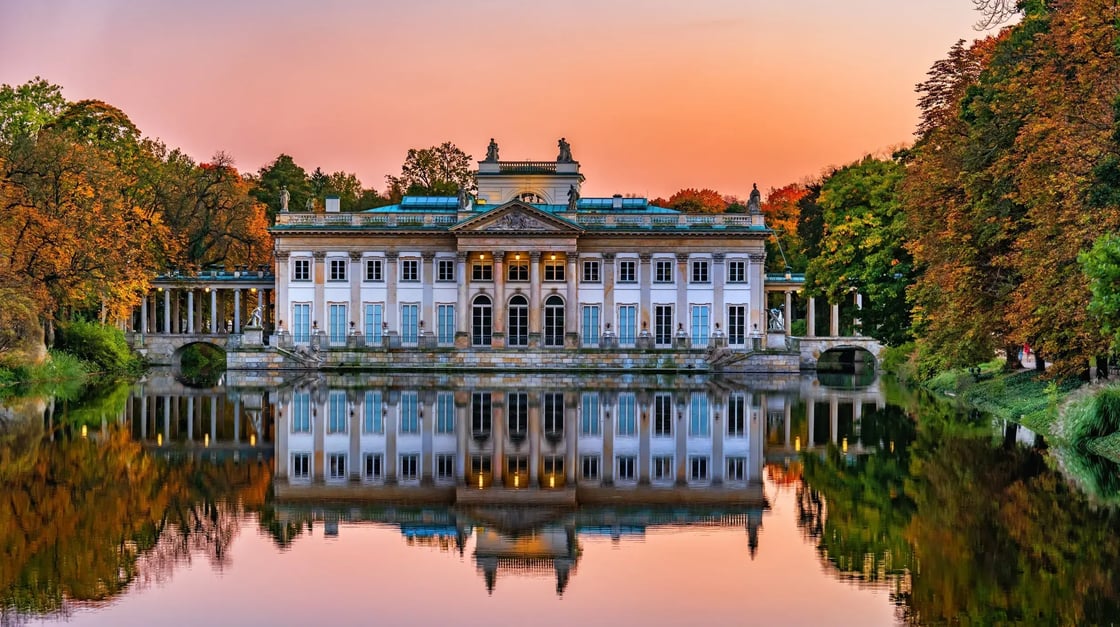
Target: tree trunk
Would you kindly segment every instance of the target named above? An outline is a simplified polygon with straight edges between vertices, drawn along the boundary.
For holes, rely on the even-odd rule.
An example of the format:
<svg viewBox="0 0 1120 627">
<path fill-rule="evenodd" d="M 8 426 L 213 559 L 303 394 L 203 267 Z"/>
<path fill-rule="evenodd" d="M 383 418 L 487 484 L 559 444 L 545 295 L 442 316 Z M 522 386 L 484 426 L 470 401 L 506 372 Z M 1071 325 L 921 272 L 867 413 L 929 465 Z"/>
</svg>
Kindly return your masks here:
<svg viewBox="0 0 1120 627">
<path fill-rule="evenodd" d="M 1035 350 L 1034 352 L 1035 364 L 1035 371 L 1040 373 L 1045 372 L 1045 360 L 1043 356 L 1039 351 Z"/>
<path fill-rule="evenodd" d="M 1020 344 L 1009 344 L 1005 345 L 1006 359 L 1004 367 L 1004 371 L 1014 371 L 1023 368 L 1019 356 Z"/>
</svg>

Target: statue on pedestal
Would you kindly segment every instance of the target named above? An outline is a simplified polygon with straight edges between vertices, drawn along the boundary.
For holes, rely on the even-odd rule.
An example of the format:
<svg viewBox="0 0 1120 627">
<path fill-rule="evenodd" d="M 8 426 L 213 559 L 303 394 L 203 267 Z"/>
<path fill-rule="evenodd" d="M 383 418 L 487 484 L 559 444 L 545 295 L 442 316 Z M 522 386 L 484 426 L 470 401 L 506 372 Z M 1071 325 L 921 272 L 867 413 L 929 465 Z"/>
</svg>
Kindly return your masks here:
<svg viewBox="0 0 1120 627">
<path fill-rule="evenodd" d="M 251 314 L 249 322 L 247 326 L 252 327 L 260 327 L 262 320 L 262 308 L 261 304 L 258 304 Z"/>
<path fill-rule="evenodd" d="M 287 212 L 289 204 L 290 198 L 290 194 L 286 187 L 287 186 L 282 186 L 279 196 L 280 204 L 280 212 Z"/>
<path fill-rule="evenodd" d="M 761 196 L 756 183 L 752 185 L 752 190 L 749 197 L 748 204 L 748 212 L 755 213 L 761 212 Z"/>
<path fill-rule="evenodd" d="M 784 317 L 782 311 L 776 307 L 769 310 L 769 331 L 785 331 Z"/>
<path fill-rule="evenodd" d="M 471 208 L 471 199 L 467 190 L 463 187 L 459 187 L 457 192 L 458 208 L 461 211 L 469 211 Z"/>
<path fill-rule="evenodd" d="M 564 137 L 558 141 L 559 153 L 557 158 L 557 162 L 572 162 L 573 160 L 570 146 Z"/>
<path fill-rule="evenodd" d="M 580 195 L 574 184 L 572 184 L 567 192 L 568 202 L 567 210 L 574 213 L 577 209 L 578 202 Z"/>
<path fill-rule="evenodd" d="M 495 162 L 499 160 L 499 150 L 498 145 L 494 139 L 495 138 L 491 138 L 487 150 L 486 157 L 485 161 L 490 162 Z"/>
</svg>

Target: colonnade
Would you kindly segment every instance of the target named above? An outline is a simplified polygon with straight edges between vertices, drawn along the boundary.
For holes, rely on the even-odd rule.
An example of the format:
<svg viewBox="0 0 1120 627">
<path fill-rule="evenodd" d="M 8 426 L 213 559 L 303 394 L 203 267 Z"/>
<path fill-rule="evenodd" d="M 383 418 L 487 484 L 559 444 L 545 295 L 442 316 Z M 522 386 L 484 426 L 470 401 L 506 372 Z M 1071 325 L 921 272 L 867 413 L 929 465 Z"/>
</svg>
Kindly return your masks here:
<svg viewBox="0 0 1120 627">
<path fill-rule="evenodd" d="M 215 334 L 240 333 L 244 325 L 248 323 L 256 306 L 261 303 L 262 327 L 272 325 L 271 305 L 273 289 L 269 288 L 198 285 L 188 287 L 167 285 L 154 287 L 135 309 L 128 330 L 145 334 Z"/>
</svg>

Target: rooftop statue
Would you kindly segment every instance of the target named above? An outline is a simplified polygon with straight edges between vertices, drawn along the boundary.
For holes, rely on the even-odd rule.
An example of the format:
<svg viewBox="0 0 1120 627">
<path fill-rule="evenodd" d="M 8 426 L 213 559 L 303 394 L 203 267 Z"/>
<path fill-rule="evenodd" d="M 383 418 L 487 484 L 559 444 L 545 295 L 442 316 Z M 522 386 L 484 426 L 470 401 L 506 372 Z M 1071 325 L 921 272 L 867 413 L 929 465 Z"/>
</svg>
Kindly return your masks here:
<svg viewBox="0 0 1120 627">
<path fill-rule="evenodd" d="M 457 190 L 458 206 L 459 210 L 464 211 L 469 211 L 471 208 L 471 202 L 470 195 L 464 187 L 459 187 L 458 192 Z"/>
<path fill-rule="evenodd" d="M 279 196 L 280 204 L 280 211 L 287 213 L 290 199 L 290 194 L 286 187 L 287 186 L 282 186 Z"/>
<path fill-rule="evenodd" d="M 495 138 L 491 138 L 488 147 L 485 161 L 490 162 L 495 162 L 499 160 L 499 150 L 498 145 L 494 139 Z"/>
<path fill-rule="evenodd" d="M 567 192 L 568 202 L 567 210 L 570 212 L 576 212 L 580 195 L 574 184 L 572 184 Z"/>
<path fill-rule="evenodd" d="M 570 146 L 564 137 L 558 141 L 559 151 L 557 159 L 558 162 L 572 162 L 573 160 Z"/>
<path fill-rule="evenodd" d="M 752 190 L 749 197 L 748 206 L 748 212 L 761 212 L 761 196 L 756 183 L 752 185 Z"/>
</svg>

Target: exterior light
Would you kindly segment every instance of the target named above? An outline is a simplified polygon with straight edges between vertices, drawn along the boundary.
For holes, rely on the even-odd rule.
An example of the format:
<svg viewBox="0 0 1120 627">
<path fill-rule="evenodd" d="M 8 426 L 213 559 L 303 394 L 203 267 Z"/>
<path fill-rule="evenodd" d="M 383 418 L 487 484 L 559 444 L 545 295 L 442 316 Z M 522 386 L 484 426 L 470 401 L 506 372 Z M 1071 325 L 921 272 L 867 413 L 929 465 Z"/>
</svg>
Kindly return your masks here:
<svg viewBox="0 0 1120 627">
<path fill-rule="evenodd" d="M 842 452 L 846 454 L 848 450 L 848 441 L 847 437 L 846 437 L 842 439 Z"/>
<path fill-rule="evenodd" d="M 210 438 L 209 434 L 205 434 L 204 437 L 204 446 L 209 448 L 210 444 Z"/>
<path fill-rule="evenodd" d="M 251 433 L 249 443 L 250 441 L 250 446 L 256 446 L 256 435 Z"/>
<path fill-rule="evenodd" d="M 248 290 L 252 293 L 256 293 L 257 292 L 257 288 L 250 288 L 250 290 Z"/>
<path fill-rule="evenodd" d="M 549 480 L 549 487 L 554 489 L 555 485 L 555 475 L 550 475 Z"/>
<path fill-rule="evenodd" d="M 479 474 L 478 479 L 478 486 L 481 490 L 484 486 L 484 479 L 482 474 Z"/>
<path fill-rule="evenodd" d="M 518 254 L 515 254 L 515 260 L 520 260 L 521 258 L 521 257 L 520 253 L 516 253 Z"/>
<path fill-rule="evenodd" d="M 81 437 L 86 438 L 88 435 L 88 426 L 83 424 L 81 427 Z"/>
<path fill-rule="evenodd" d="M 892 441 L 890 441 L 890 452 L 892 452 L 893 453 L 895 449 L 895 443 L 892 439 Z"/>
<path fill-rule="evenodd" d="M 557 258 L 558 257 L 554 254 L 551 254 L 549 259 L 555 261 Z"/>
<path fill-rule="evenodd" d="M 486 257 L 485 253 L 480 253 L 479 258 L 480 260 L 484 260 Z"/>
<path fill-rule="evenodd" d="M 801 440 L 800 436 L 796 436 L 794 442 L 794 446 L 795 452 L 800 452 L 801 448 Z"/>
<path fill-rule="evenodd" d="M 791 267 L 787 265 L 784 272 L 785 280 L 790 281 L 792 278 L 792 269 Z"/>
<path fill-rule="evenodd" d="M 209 287 L 207 287 L 203 290 L 207 293 L 209 293 L 211 290 L 211 288 Z"/>
<path fill-rule="evenodd" d="M 520 478 L 518 474 L 514 474 L 514 487 L 518 489 L 520 482 Z"/>
<path fill-rule="evenodd" d="M 164 434 L 161 433 L 157 434 L 157 446 L 162 446 L 163 442 L 163 435 Z"/>
</svg>

